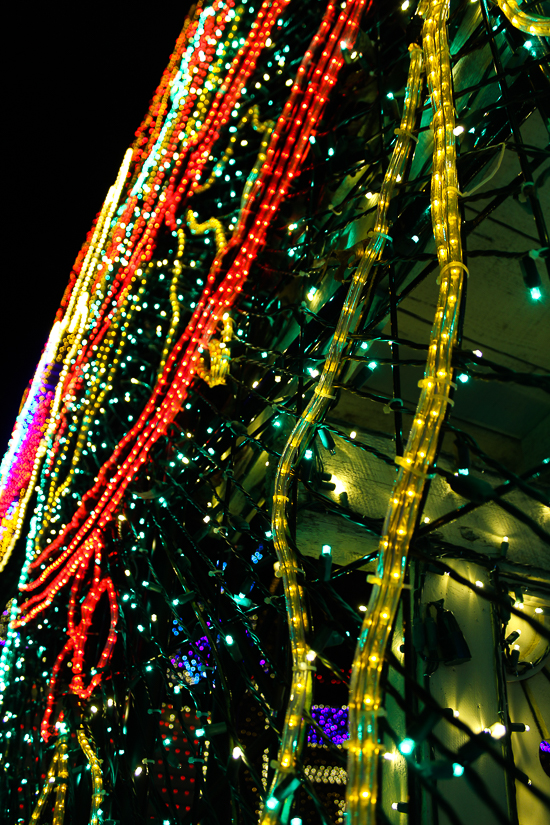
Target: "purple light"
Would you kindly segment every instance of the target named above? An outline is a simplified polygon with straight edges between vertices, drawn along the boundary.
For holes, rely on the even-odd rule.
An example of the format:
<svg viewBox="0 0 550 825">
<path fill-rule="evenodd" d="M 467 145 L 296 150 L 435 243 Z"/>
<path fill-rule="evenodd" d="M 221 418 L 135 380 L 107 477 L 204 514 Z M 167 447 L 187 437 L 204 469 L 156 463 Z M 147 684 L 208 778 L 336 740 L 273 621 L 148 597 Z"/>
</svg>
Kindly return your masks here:
<svg viewBox="0 0 550 825">
<path fill-rule="evenodd" d="M 348 707 L 338 708 L 314 705 L 311 711 L 311 715 L 317 724 L 322 728 L 325 735 L 334 745 L 341 745 L 349 738 L 348 729 Z M 310 744 L 326 744 L 326 742 L 314 728 L 310 726 L 308 729 L 307 740 Z"/>
<path fill-rule="evenodd" d="M 550 753 L 550 744 L 548 741 L 544 740 L 540 742 L 540 749 L 541 751 L 546 753 Z"/>
</svg>

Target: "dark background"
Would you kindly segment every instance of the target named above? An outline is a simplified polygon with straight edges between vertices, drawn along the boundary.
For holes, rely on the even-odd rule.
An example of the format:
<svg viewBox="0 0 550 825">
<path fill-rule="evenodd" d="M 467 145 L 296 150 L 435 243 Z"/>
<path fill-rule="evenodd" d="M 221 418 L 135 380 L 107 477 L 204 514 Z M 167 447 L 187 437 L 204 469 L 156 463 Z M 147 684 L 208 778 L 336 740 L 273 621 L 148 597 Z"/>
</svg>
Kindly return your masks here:
<svg viewBox="0 0 550 825">
<path fill-rule="evenodd" d="M 124 0 L 114 0 L 90 5 L 21 3 L 10 9 L 10 24 L 4 28 L 4 42 L 12 55 L 4 71 L 4 193 L 3 268 L 0 304 L 0 365 L 3 377 L 0 411 L 0 458 L 5 451 L 22 397 L 45 344 L 75 258 L 116 174 L 157 86 L 185 20 L 190 3 L 163 0 L 155 4 L 138 4 Z"/>
</svg>

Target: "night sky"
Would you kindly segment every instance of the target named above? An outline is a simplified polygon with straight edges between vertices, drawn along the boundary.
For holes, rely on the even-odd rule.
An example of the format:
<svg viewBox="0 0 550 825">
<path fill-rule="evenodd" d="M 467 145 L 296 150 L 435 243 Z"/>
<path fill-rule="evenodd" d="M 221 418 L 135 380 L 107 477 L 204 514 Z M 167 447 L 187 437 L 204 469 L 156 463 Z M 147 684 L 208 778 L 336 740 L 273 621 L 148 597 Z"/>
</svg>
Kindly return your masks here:
<svg viewBox="0 0 550 825">
<path fill-rule="evenodd" d="M 4 453 L 23 394 L 41 354 L 75 258 L 116 174 L 124 155 L 145 112 L 181 30 L 189 3 L 166 1 L 146 6 L 120 0 L 81 6 L 70 4 L 16 4 L 9 9 L 16 22 L 3 35 L 17 56 L 11 65 L 12 75 L 4 85 L 4 133 L 7 145 L 4 161 L 3 199 L 8 216 L 3 228 L 4 255 L 0 307 L 2 390 L 0 409 L 0 456 Z"/>
</svg>

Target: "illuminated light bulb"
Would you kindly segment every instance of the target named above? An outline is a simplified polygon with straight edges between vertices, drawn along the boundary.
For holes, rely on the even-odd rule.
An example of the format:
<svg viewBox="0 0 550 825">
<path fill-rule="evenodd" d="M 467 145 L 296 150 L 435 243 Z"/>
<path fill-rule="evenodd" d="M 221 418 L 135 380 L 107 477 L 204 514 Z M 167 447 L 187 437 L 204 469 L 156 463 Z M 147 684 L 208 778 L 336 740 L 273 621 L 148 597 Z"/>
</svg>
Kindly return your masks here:
<svg viewBox="0 0 550 825">
<path fill-rule="evenodd" d="M 232 646 L 234 643 L 234 638 L 232 637 L 233 636 L 229 634 L 225 636 L 225 641 L 228 646 Z"/>
<path fill-rule="evenodd" d="M 243 753 L 242 749 L 238 746 L 237 746 L 233 748 L 232 755 L 233 759 L 238 759 L 243 757 Z"/>
<path fill-rule="evenodd" d="M 370 361 L 367 366 L 372 371 L 374 371 L 377 367 L 378 365 L 376 361 Z"/>
<path fill-rule="evenodd" d="M 459 763 L 453 763 L 453 776 L 458 777 L 462 776 L 464 773 L 464 766 Z"/>
<path fill-rule="evenodd" d="M 406 756 L 412 754 L 416 746 L 415 740 L 407 737 L 399 744 L 398 748 L 401 753 Z"/>
<path fill-rule="evenodd" d="M 136 776 L 139 776 L 142 772 L 143 768 L 141 766 L 137 766 L 134 772 L 135 777 Z"/>
<path fill-rule="evenodd" d="M 356 431 L 351 431 L 350 433 L 350 437 L 351 439 L 355 439 L 357 435 Z"/>
<path fill-rule="evenodd" d="M 535 613 L 539 614 L 543 613 L 543 609 L 539 607 L 536 607 L 535 609 Z"/>
<path fill-rule="evenodd" d="M 482 588 L 484 587 L 484 583 L 482 581 L 478 580 L 475 583 L 475 584 L 478 588 Z"/>
<path fill-rule="evenodd" d="M 484 355 L 483 354 L 481 350 L 475 350 L 474 349 L 473 354 L 480 358 Z"/>
<path fill-rule="evenodd" d="M 425 518 L 424 516 L 423 522 L 426 524 L 430 523 L 430 518 L 426 516 Z"/>
<path fill-rule="evenodd" d="M 197 738 L 201 738 L 204 737 L 205 733 L 205 732 L 204 728 L 197 728 L 195 731 L 195 735 Z"/>
<path fill-rule="evenodd" d="M 306 655 L 306 659 L 311 662 L 314 661 L 317 655 L 317 653 L 313 650 L 309 650 L 307 654 Z"/>
<path fill-rule="evenodd" d="M 465 373 L 460 373 L 458 376 L 458 380 L 462 383 L 467 383 L 469 379 L 469 376 Z"/>
<path fill-rule="evenodd" d="M 299 817 L 293 817 L 290 821 L 290 825 L 302 825 L 302 819 Z"/>
<path fill-rule="evenodd" d="M 530 293 L 532 300 L 537 301 L 541 299 L 542 295 L 541 289 L 538 286 L 530 288 Z"/>
<path fill-rule="evenodd" d="M 486 728 L 484 732 L 489 732 L 493 738 L 498 740 L 505 736 L 506 732 L 506 727 L 502 723 L 498 722 L 493 724 L 490 728 Z"/>
<path fill-rule="evenodd" d="M 277 799 L 276 798 L 272 796 L 266 801 L 266 806 L 269 810 L 273 810 L 277 807 L 279 803 Z M 287 85 L 289 85 L 288 82 Z"/>
<path fill-rule="evenodd" d="M 388 761 L 394 761 L 397 759 L 397 755 L 394 753 L 386 752 L 382 757 Z"/>
<path fill-rule="evenodd" d="M 307 449 L 304 454 L 304 458 L 308 460 L 310 460 L 313 456 L 313 452 L 311 449 Z"/>
<path fill-rule="evenodd" d="M 331 555 L 332 549 L 330 545 L 326 544 L 322 546 L 322 554 L 326 556 L 327 555 Z"/>
<path fill-rule="evenodd" d="M 405 11 L 409 8 L 410 4 L 409 0 L 406 0 L 402 3 L 401 8 L 404 12 Z"/>
</svg>

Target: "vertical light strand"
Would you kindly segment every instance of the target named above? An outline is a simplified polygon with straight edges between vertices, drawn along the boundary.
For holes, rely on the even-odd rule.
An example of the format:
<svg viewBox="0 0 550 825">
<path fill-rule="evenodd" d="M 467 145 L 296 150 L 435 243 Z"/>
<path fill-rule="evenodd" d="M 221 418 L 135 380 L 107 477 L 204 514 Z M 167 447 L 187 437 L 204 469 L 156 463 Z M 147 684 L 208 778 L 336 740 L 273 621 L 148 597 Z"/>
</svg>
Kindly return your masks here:
<svg viewBox="0 0 550 825">
<path fill-rule="evenodd" d="M 404 456 L 394 459 L 400 467 L 392 493 L 382 532 L 377 574 L 356 649 L 350 691 L 350 739 L 348 757 L 347 813 L 349 825 L 374 825 L 377 796 L 378 731 L 377 716 L 381 710 L 382 694 L 380 679 L 384 657 L 402 588 L 407 552 L 416 521 L 422 493 L 434 458 L 440 430 L 445 417 L 452 381 L 451 358 L 457 331 L 457 322 L 465 267 L 462 261 L 454 128 L 455 124 L 450 58 L 446 28 L 449 0 L 424 0 L 417 12 L 424 16 L 423 43 L 429 89 L 432 97 L 434 146 L 431 191 L 432 220 L 439 265 L 439 295 L 424 377 L 419 383 L 421 393 Z"/>
<path fill-rule="evenodd" d="M 284 585 L 288 620 L 293 656 L 293 671 L 290 701 L 287 710 L 279 756 L 279 766 L 273 784 L 274 789 L 295 762 L 299 753 L 297 734 L 304 725 L 304 714 L 310 710 L 312 697 L 311 674 L 314 652 L 310 652 L 306 640 L 309 619 L 298 580 L 300 567 L 288 540 L 288 525 L 286 510 L 293 470 L 315 427 L 321 420 L 329 400 L 333 397 L 332 388 L 338 374 L 351 327 L 374 264 L 382 253 L 389 233 L 388 208 L 394 188 L 404 171 L 411 149 L 422 82 L 422 50 L 417 46 L 411 46 L 409 73 L 403 115 L 400 126 L 396 131 L 397 139 L 382 186 L 374 226 L 367 248 L 353 277 L 329 350 L 322 373 L 311 400 L 293 430 L 285 446 L 277 469 L 272 512 L 272 526 L 274 541 Z"/>
<path fill-rule="evenodd" d="M 103 788 L 102 775 L 99 759 L 89 743 L 83 728 L 80 728 L 77 732 L 78 741 L 87 759 L 90 766 L 92 782 L 92 801 L 90 814 L 89 825 L 99 825 L 100 819 L 99 811 L 101 807 L 104 792 Z"/>
</svg>

